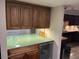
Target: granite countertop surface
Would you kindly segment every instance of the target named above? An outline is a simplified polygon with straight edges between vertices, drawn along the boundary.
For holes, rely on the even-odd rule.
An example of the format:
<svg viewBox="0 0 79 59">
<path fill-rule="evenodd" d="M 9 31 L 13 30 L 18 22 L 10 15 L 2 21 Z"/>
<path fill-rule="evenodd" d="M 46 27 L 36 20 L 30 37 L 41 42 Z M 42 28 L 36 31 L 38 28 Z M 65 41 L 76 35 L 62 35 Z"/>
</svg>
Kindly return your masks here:
<svg viewBox="0 0 79 59">
<path fill-rule="evenodd" d="M 53 41 L 53 39 L 48 38 L 40 36 L 36 34 L 24 34 L 22 35 L 11 35 L 7 36 L 7 49 L 18 48 L 19 47 L 28 46 L 36 44 L 40 44 L 41 43 Z"/>
</svg>

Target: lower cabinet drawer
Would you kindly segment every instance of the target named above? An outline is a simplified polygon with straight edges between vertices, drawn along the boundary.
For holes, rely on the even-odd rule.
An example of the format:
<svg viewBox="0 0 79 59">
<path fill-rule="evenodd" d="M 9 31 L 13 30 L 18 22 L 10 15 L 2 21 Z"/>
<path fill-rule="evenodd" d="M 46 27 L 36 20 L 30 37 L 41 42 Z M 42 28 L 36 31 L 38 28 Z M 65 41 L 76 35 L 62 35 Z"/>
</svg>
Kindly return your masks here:
<svg viewBox="0 0 79 59">
<path fill-rule="evenodd" d="M 20 53 L 22 54 L 16 54 L 9 56 L 8 55 L 8 59 L 24 59 L 25 53 Z"/>
<path fill-rule="evenodd" d="M 9 49 L 8 51 L 8 55 L 16 54 L 28 52 L 33 51 L 38 51 L 39 49 L 39 45 L 35 45 L 31 46 L 23 47 L 13 49 Z"/>
</svg>

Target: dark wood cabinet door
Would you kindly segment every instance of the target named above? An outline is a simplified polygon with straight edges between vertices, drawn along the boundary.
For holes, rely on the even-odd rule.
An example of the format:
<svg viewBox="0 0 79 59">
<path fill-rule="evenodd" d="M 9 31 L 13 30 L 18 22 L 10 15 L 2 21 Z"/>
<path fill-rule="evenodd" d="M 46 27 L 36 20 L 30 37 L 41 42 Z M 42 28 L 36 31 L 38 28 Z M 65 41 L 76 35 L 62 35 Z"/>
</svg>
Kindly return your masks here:
<svg viewBox="0 0 79 59">
<path fill-rule="evenodd" d="M 39 11 L 40 13 L 39 7 L 34 7 L 33 10 L 33 26 L 34 28 L 38 28 L 39 26 L 39 17 L 40 19 L 39 15 L 40 17 Z"/>
<path fill-rule="evenodd" d="M 21 5 L 21 28 L 24 29 L 32 28 L 32 7 L 31 7 L 27 5 Z"/>
<path fill-rule="evenodd" d="M 33 12 L 33 27 L 36 28 L 48 28 L 50 24 L 50 9 L 48 8 L 41 7 L 37 6 L 39 7 L 34 7 Z"/>
<path fill-rule="evenodd" d="M 39 12 L 40 16 L 39 15 L 40 19 L 39 17 L 39 24 L 40 22 L 39 27 L 42 28 L 49 28 L 50 24 L 50 9 L 48 8 L 43 8 L 45 7 L 42 8 L 41 6 L 40 10 L 40 14 Z"/>
<path fill-rule="evenodd" d="M 28 59 L 40 59 L 40 54 L 38 52 L 32 51 L 27 53 L 28 56 L 25 57 L 28 57 Z"/>
<path fill-rule="evenodd" d="M 7 26 L 8 24 L 7 28 L 10 29 L 19 29 L 20 27 L 20 8 L 18 4 L 10 3 L 8 3 L 7 6 Z"/>
<path fill-rule="evenodd" d="M 39 47 L 41 46 L 38 45 L 33 45 L 35 46 L 30 46 L 31 49 L 30 49 L 26 52 L 25 53 L 24 59 L 40 59 L 40 50 L 39 52 L 40 48 Z"/>
<path fill-rule="evenodd" d="M 33 59 L 40 59 L 40 55 L 39 52 L 33 52 L 33 54 L 31 55 Z"/>
</svg>

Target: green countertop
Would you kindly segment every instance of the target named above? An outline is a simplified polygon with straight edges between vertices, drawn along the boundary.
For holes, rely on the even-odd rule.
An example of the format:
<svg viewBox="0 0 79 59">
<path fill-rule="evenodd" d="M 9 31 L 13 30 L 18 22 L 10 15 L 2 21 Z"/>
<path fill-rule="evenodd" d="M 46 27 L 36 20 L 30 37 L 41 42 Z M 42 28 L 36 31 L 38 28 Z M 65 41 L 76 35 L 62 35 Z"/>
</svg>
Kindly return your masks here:
<svg viewBox="0 0 79 59">
<path fill-rule="evenodd" d="M 20 47 L 27 46 L 35 44 L 37 44 L 45 42 L 53 41 L 53 40 L 49 38 L 45 38 L 35 34 L 25 34 L 23 35 L 13 35 L 7 36 L 7 49 L 10 49 Z"/>
</svg>

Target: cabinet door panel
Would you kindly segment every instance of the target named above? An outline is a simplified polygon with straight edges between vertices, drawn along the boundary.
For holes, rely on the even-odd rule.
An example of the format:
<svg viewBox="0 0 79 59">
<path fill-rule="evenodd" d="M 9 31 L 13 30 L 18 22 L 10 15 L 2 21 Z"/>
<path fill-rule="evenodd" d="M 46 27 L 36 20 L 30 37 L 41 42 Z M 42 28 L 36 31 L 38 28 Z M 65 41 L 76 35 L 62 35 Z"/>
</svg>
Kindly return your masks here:
<svg viewBox="0 0 79 59">
<path fill-rule="evenodd" d="M 21 20 L 22 24 L 21 22 L 21 28 L 32 28 L 32 8 L 28 6 L 22 6 L 21 11 Z"/>
<path fill-rule="evenodd" d="M 50 14 L 50 9 L 49 8 L 39 7 L 34 7 L 33 12 L 33 27 L 38 28 L 48 28 L 50 24 L 50 16 L 49 18 Z"/>
<path fill-rule="evenodd" d="M 50 16 L 49 18 L 50 14 L 50 10 L 46 8 L 40 8 L 40 19 L 39 23 L 40 21 L 39 27 L 42 28 L 48 28 L 50 24 Z"/>
<path fill-rule="evenodd" d="M 39 11 L 40 13 L 39 7 L 34 7 L 33 12 L 33 26 L 34 28 L 38 28 L 39 26 L 39 15 L 40 17 Z"/>
<path fill-rule="evenodd" d="M 10 24 L 7 26 L 11 26 L 7 28 L 11 29 L 19 29 L 20 27 L 20 21 L 19 23 L 20 19 L 20 8 L 18 4 L 10 3 L 9 5 L 9 2 L 7 6 L 8 10 L 7 13 L 8 15 L 7 20 L 7 24 Z"/>
<path fill-rule="evenodd" d="M 20 21 L 19 23 L 20 19 L 20 10 L 19 6 L 15 5 L 11 5 L 11 12 L 10 10 L 11 14 L 11 26 L 14 28 L 20 28 Z"/>
</svg>

